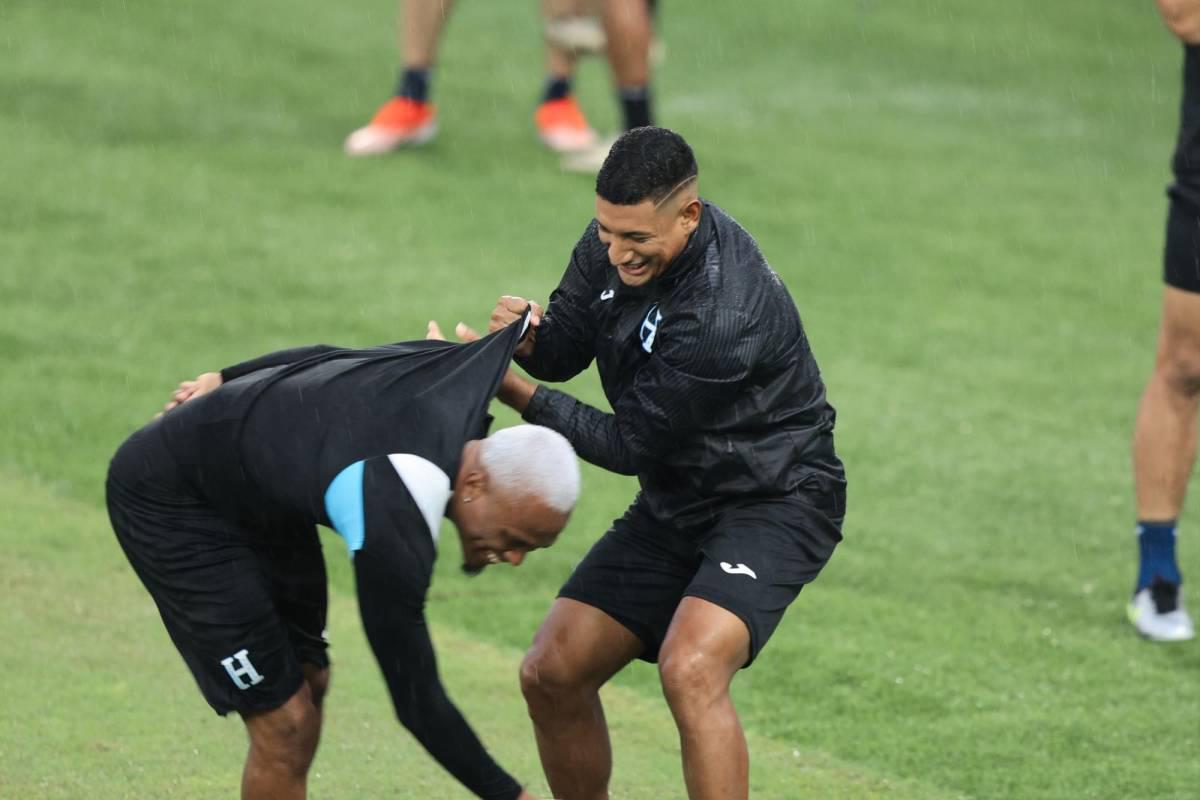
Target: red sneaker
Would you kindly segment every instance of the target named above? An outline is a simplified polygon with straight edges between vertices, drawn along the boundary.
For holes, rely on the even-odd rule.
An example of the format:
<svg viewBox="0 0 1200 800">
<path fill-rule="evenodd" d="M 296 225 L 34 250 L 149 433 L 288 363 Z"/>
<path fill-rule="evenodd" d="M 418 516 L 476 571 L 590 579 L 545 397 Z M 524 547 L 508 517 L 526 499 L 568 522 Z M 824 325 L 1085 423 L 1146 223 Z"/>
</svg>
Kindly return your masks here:
<svg viewBox="0 0 1200 800">
<path fill-rule="evenodd" d="M 556 152 L 575 152 L 591 148 L 596 144 L 597 136 L 595 132 L 589 125 L 582 111 L 572 95 L 556 100 L 546 101 L 540 104 L 535 114 L 535 123 L 539 137 L 544 144 Z"/>
<path fill-rule="evenodd" d="M 432 140 L 437 132 L 436 112 L 434 106 L 427 102 L 417 102 L 405 97 L 393 97 L 379 109 L 369 124 L 351 133 L 344 143 L 345 153 L 351 156 L 362 156 L 383 154 L 404 146 L 412 146 L 424 144 Z"/>
</svg>

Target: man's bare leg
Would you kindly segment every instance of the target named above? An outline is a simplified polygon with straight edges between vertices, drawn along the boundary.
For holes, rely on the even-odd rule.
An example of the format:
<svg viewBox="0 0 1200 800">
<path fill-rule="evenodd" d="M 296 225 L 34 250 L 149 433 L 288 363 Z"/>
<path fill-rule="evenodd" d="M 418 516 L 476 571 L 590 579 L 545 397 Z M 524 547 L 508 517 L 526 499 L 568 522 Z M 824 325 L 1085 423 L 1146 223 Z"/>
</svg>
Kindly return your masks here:
<svg viewBox="0 0 1200 800">
<path fill-rule="evenodd" d="M 352 132 L 343 144 L 346 153 L 354 157 L 381 155 L 405 146 L 426 144 L 437 135 L 436 111 L 430 101 L 431 71 L 435 62 L 441 34 L 451 7 L 451 0 L 402 0 L 399 6 L 397 36 L 403 68 L 392 97 L 380 107 L 367 125 Z"/>
<path fill-rule="evenodd" d="M 242 800 L 303 800 L 306 796 L 306 778 L 314 757 L 319 739 L 321 722 L 320 697 L 314 698 L 313 682 L 321 693 L 328 682 L 328 669 L 317 671 L 301 685 L 300 689 L 280 707 L 269 711 L 242 715 L 251 741 L 243 775 L 241 793 Z"/>
<path fill-rule="evenodd" d="M 1166 286 L 1155 367 L 1142 396 L 1136 420 L 1133 446 L 1137 515 L 1140 520 L 1176 520 L 1181 513 L 1188 483 L 1197 453 L 1197 415 L 1200 408 L 1200 295 Z"/>
<path fill-rule="evenodd" d="M 602 19 L 607 37 L 609 59 L 614 81 L 619 91 L 624 88 L 648 86 L 650 81 L 650 46 L 653 30 L 652 18 L 646 0 L 604 0 Z"/>
<path fill-rule="evenodd" d="M 750 634 L 740 617 L 708 601 L 689 596 L 682 600 L 674 616 L 661 650 L 659 668 L 664 693 L 679 730 L 685 782 L 690 800 L 746 800 L 748 796 L 748 751 L 743 731 L 729 693 L 732 678 L 749 658 Z"/>
<path fill-rule="evenodd" d="M 323 704 L 328 691 L 331 679 L 331 671 L 329 667 L 320 667 L 307 662 L 300 665 L 305 676 L 306 682 L 309 686 L 312 703 L 317 713 L 316 723 L 317 727 L 317 741 L 314 745 L 314 759 L 323 725 Z"/>
<path fill-rule="evenodd" d="M 1155 642 L 1179 642 L 1194 638 L 1194 625 L 1183 604 L 1180 586 L 1182 581 L 1175 554 L 1177 520 L 1183 508 L 1188 481 L 1197 455 L 1197 414 L 1200 403 L 1200 293 L 1186 291 L 1167 285 L 1164 289 L 1163 308 L 1155 367 L 1142 395 L 1135 426 L 1133 454 L 1138 526 L 1139 570 L 1127 615 L 1139 634 Z M 1179 233 L 1168 231 L 1168 238 Z"/>
<path fill-rule="evenodd" d="M 452 0 L 402 0 L 399 11 L 399 28 L 398 37 L 402 53 L 402 62 L 406 68 L 428 68 L 434 64 L 442 30 L 452 7 Z"/>
<path fill-rule="evenodd" d="M 533 724 L 543 769 L 554 796 L 560 800 L 607 800 L 612 766 L 611 745 L 598 691 L 603 684 L 641 652 L 644 644 L 627 629 L 600 610 L 574 600 L 558 598 L 540 628 L 519 670 L 521 685 Z"/>
<path fill-rule="evenodd" d="M 616 93 L 621 110 L 623 130 L 654 124 L 650 86 L 650 47 L 652 36 L 652 19 L 646 0 L 604 0 L 602 17 L 606 35 L 608 56 Z M 578 154 L 569 155 L 563 159 L 562 166 L 569 171 L 595 174 L 601 167 L 613 143 L 609 140 Z"/>
</svg>

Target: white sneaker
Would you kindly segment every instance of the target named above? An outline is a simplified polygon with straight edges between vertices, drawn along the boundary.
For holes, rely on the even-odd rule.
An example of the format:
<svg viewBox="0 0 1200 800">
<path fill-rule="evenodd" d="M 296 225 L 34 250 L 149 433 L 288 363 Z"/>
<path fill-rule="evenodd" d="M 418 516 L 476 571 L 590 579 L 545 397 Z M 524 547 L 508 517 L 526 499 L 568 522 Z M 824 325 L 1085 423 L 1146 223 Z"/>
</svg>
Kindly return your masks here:
<svg viewBox="0 0 1200 800">
<path fill-rule="evenodd" d="M 1183 606 L 1182 591 L 1179 585 L 1156 579 L 1152 585 L 1137 592 L 1127 607 L 1127 614 L 1138 633 L 1150 640 L 1161 642 L 1175 642 L 1191 640 L 1195 635 L 1193 622 Z"/>
<path fill-rule="evenodd" d="M 566 155 L 562 158 L 561 165 L 565 171 L 596 175 L 598 173 L 617 137 L 613 136 L 604 139 L 592 147 Z"/>
</svg>

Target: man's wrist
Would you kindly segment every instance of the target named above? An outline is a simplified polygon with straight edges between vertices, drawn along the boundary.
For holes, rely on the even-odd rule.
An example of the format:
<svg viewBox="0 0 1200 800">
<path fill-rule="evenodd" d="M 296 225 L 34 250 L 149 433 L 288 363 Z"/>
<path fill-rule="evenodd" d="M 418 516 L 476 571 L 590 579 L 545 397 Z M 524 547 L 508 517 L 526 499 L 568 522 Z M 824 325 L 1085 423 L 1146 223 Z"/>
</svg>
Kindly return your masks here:
<svg viewBox="0 0 1200 800">
<path fill-rule="evenodd" d="M 501 385 L 497 398 L 502 402 L 522 415 L 525 411 L 537 389 L 538 385 L 522 378 L 510 372 Z"/>
</svg>

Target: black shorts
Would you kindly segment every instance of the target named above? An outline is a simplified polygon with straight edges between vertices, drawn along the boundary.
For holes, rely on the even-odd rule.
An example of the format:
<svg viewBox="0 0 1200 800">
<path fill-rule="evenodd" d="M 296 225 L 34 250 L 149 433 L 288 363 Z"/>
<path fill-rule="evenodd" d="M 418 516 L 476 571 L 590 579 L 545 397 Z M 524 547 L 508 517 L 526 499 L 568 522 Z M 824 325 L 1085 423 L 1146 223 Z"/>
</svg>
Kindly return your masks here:
<svg viewBox="0 0 1200 800">
<path fill-rule="evenodd" d="M 1166 231 L 1164 254 L 1164 282 L 1175 288 L 1191 292 L 1200 292 L 1200 214 L 1187 203 L 1174 197 L 1170 203 Z"/>
<path fill-rule="evenodd" d="M 750 664 L 765 645 L 801 588 L 816 578 L 840 540 L 845 504 L 844 488 L 838 482 L 815 481 L 785 497 L 751 499 L 725 510 L 715 525 L 697 535 L 680 532 L 655 520 L 636 502 L 587 553 L 558 594 L 600 609 L 634 633 L 646 646 L 640 658 L 654 663 L 678 604 L 685 595 L 705 599 L 739 616 L 750 632 Z"/>
<path fill-rule="evenodd" d="M 222 517 L 190 492 L 153 425 L 135 434 L 119 449 L 110 466 L 106 490 L 110 521 L 127 558 L 155 601 L 164 624 L 209 704 L 220 714 L 261 711 L 279 707 L 300 689 L 304 678 L 301 663 L 324 667 L 329 664 L 324 636 L 327 610 L 327 586 L 324 562 L 315 526 L 288 526 L 272 531 L 248 531 Z"/>
</svg>

